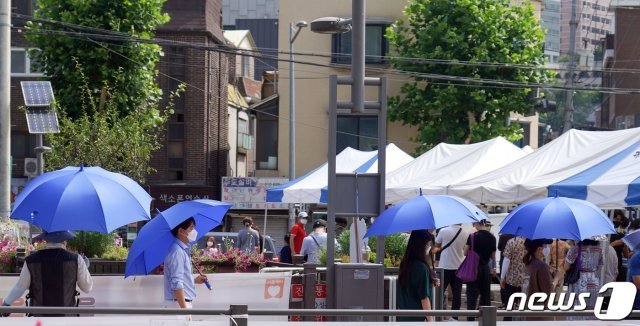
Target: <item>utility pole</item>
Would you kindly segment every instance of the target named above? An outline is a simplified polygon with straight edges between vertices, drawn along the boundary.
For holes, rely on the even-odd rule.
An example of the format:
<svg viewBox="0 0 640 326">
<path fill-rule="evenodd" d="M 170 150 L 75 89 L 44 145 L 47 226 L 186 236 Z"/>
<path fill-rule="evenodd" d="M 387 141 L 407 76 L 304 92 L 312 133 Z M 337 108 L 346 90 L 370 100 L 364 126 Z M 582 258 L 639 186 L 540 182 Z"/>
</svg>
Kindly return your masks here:
<svg viewBox="0 0 640 326">
<path fill-rule="evenodd" d="M 574 73 L 576 66 L 575 58 L 576 56 L 576 35 L 578 23 L 577 16 L 577 0 L 572 0 L 571 9 L 570 29 L 569 48 L 569 56 L 568 77 L 565 85 L 567 89 L 566 94 L 564 117 L 564 123 L 562 131 L 564 133 L 570 130 L 573 125 L 573 109 L 574 111 L 573 102 L 574 95 L 573 84 Z"/>
<path fill-rule="evenodd" d="M 9 217 L 11 208 L 10 197 L 11 170 L 10 151 L 11 122 L 10 117 L 10 58 L 11 54 L 10 33 L 10 27 L 11 1 L 0 1 L 0 219 L 5 219 Z"/>
</svg>

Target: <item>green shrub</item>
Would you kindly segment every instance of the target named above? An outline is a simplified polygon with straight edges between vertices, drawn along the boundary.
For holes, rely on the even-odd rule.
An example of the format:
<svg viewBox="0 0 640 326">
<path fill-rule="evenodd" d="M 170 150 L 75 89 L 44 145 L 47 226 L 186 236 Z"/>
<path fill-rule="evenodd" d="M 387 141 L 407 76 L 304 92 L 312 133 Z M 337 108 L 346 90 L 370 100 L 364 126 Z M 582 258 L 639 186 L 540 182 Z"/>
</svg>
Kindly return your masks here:
<svg viewBox="0 0 640 326">
<path fill-rule="evenodd" d="M 339 248 L 337 248 L 337 255 L 338 257 L 343 256 L 349 256 L 350 244 L 350 234 L 349 230 L 345 230 L 338 236 L 337 241 Z"/>
<path fill-rule="evenodd" d="M 327 250 L 323 248 L 320 248 L 319 257 L 319 266 L 326 266 L 327 258 Z"/>
<path fill-rule="evenodd" d="M 111 260 L 122 261 L 126 260 L 128 255 L 129 250 L 127 248 L 118 246 L 110 246 L 106 251 L 101 257 L 102 258 L 107 260 Z"/>
<path fill-rule="evenodd" d="M 69 247 L 82 254 L 90 258 L 97 258 L 102 257 L 107 250 L 114 245 L 114 234 L 106 234 L 95 232 L 86 232 L 82 231 L 76 233 L 76 237 L 68 240 Z"/>
<path fill-rule="evenodd" d="M 376 261 L 376 256 L 377 258 L 375 251 L 374 253 L 373 251 L 369 253 L 369 263 L 375 263 Z"/>
<path fill-rule="evenodd" d="M 398 266 L 405 252 L 408 240 L 408 235 L 400 233 L 395 233 L 397 234 L 392 234 L 385 237 L 385 266 L 390 267 L 394 267 Z M 377 237 L 370 237 L 369 240 L 369 245 L 372 251 L 376 251 Z"/>
</svg>

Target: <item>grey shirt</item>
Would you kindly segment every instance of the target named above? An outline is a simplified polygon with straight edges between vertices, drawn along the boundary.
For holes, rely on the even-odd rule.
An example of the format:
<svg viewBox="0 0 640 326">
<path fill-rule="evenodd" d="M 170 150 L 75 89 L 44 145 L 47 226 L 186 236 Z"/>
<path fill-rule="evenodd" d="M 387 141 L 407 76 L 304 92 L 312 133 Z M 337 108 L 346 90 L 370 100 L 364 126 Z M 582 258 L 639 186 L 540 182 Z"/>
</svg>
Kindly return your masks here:
<svg viewBox="0 0 640 326">
<path fill-rule="evenodd" d="M 237 248 L 242 251 L 247 252 L 255 252 L 257 246 L 259 246 L 259 237 L 258 232 L 250 228 L 244 228 L 238 232 Z"/>
</svg>

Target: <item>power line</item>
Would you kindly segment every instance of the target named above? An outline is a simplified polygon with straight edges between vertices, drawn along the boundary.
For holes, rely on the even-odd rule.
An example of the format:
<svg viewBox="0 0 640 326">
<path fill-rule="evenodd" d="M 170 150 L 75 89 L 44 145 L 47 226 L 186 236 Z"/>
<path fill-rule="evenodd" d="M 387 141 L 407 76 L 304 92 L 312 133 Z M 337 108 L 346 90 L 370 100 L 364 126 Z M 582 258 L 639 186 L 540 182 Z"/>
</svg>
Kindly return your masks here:
<svg viewBox="0 0 640 326">
<path fill-rule="evenodd" d="M 559 85 L 522 82 L 503 80 L 487 79 L 459 76 L 417 72 L 386 68 L 367 67 L 367 71 L 375 71 L 384 74 L 392 74 L 418 78 L 473 83 L 485 85 L 510 86 L 520 86 L 524 88 L 532 88 L 567 89 L 567 87 Z M 235 50 L 226 50 L 219 47 L 212 47 L 203 45 L 184 42 L 162 40 L 158 39 L 142 39 L 130 37 L 123 38 L 119 36 L 78 32 L 69 32 L 53 30 L 32 30 L 33 33 L 48 35 L 74 35 L 103 40 L 103 39 L 121 41 L 153 43 L 159 45 L 188 47 L 237 55 L 256 56 L 244 53 L 239 53 Z M 309 61 L 283 59 L 275 56 L 271 57 L 262 55 L 261 58 L 269 58 L 283 62 L 293 62 L 306 65 L 329 68 L 349 70 L 351 66 L 342 64 L 328 64 L 319 62 Z M 630 94 L 640 94 L 640 89 L 614 89 L 599 87 L 574 87 L 573 90 L 596 91 L 606 93 L 610 92 Z"/>
<path fill-rule="evenodd" d="M 417 63 L 426 63 L 442 65 L 454 65 L 478 67 L 495 68 L 529 69 L 534 70 L 563 71 L 568 71 L 568 68 L 540 66 L 523 64 L 491 62 L 436 59 L 393 56 L 366 55 L 367 58 L 377 59 L 387 61 L 393 60 L 402 61 L 407 61 Z M 27 19 L 43 23 L 51 24 L 71 28 L 89 30 L 106 34 L 112 36 L 119 36 L 132 41 L 137 41 L 144 40 L 150 43 L 158 43 L 169 41 L 157 38 L 149 39 L 141 39 L 129 34 L 98 28 L 55 21 L 17 14 L 12 15 L 22 19 Z M 231 51 L 241 52 L 240 55 L 248 55 L 248 53 L 255 53 L 270 56 L 264 52 L 270 52 L 274 54 L 287 55 L 291 53 L 288 51 L 270 48 L 242 49 L 241 50 L 232 48 L 225 45 L 217 45 L 209 49 L 217 49 Z M 329 58 L 343 57 L 350 58 L 351 54 L 340 53 L 312 52 L 298 51 L 293 53 L 300 56 L 307 56 Z M 640 73 L 640 70 L 632 69 L 627 69 L 623 72 Z M 592 72 L 605 71 L 605 69 L 599 70 L 581 70 L 577 72 Z M 284 61 L 271 55 L 270 59 L 275 59 L 279 61 Z M 188 42 L 171 41 L 177 44 L 183 44 Z"/>
<path fill-rule="evenodd" d="M 210 94 L 205 90 L 196 86 L 161 72 L 159 74 L 184 84 L 189 87 L 210 95 L 216 98 L 220 101 L 224 99 L 214 94 Z M 107 50 L 137 64 L 142 64 L 136 61 L 125 55 L 107 47 L 92 39 L 86 39 L 89 41 L 97 45 L 102 47 Z M 379 138 L 344 132 L 338 131 L 340 134 L 377 140 Z M 302 123 L 297 121 L 297 123 L 304 126 L 311 127 L 322 130 L 328 132 L 328 128 L 321 127 L 316 124 L 312 124 Z M 419 146 L 424 144 L 416 142 L 406 141 L 391 140 L 387 139 L 386 142 L 401 143 L 410 144 Z M 288 121 L 289 119 L 282 117 L 278 115 L 262 111 L 259 113 L 271 116 Z"/>
</svg>

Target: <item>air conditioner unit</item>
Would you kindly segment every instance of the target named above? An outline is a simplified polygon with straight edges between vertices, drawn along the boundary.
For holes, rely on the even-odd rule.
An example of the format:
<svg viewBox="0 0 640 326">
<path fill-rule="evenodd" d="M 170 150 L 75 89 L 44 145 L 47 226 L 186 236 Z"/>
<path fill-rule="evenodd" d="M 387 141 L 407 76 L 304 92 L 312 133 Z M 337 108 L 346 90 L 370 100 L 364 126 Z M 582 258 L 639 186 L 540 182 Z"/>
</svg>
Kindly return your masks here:
<svg viewBox="0 0 640 326">
<path fill-rule="evenodd" d="M 36 177 L 38 172 L 37 169 L 37 159 L 35 158 L 25 158 L 24 161 L 24 176 L 26 176 L 30 178 Z"/>
</svg>

